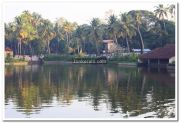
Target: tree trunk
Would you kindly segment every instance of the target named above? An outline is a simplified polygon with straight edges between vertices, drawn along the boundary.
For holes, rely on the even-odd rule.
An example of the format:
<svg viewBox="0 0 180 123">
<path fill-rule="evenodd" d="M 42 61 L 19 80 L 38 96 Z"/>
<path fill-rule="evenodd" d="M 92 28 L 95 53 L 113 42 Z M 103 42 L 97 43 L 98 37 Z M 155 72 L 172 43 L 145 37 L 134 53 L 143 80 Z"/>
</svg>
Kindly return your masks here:
<svg viewBox="0 0 180 123">
<path fill-rule="evenodd" d="M 13 43 L 13 47 L 14 51 L 13 55 L 14 57 L 17 53 L 17 47 L 16 49 L 17 45 Z"/>
<path fill-rule="evenodd" d="M 144 48 L 144 42 L 140 31 L 139 26 L 137 28 L 140 38 L 141 51 L 141 54 L 143 54 Z"/>
<path fill-rule="evenodd" d="M 166 32 L 166 27 L 164 19 L 164 15 L 162 19 L 164 28 L 165 34 Z"/>
<path fill-rule="evenodd" d="M 126 41 L 128 53 L 130 52 L 129 44 L 127 34 L 126 36 Z"/>
<path fill-rule="evenodd" d="M 86 52 L 85 51 L 85 41 L 83 41 L 83 46 L 82 51 Z"/>
<path fill-rule="evenodd" d="M 97 55 L 99 55 L 98 42 L 97 40 L 95 44 L 96 44 L 96 47 Z"/>
<path fill-rule="evenodd" d="M 30 52 L 31 57 L 33 54 L 31 43 L 29 44 Z"/>
<path fill-rule="evenodd" d="M 47 41 L 47 42 L 48 54 L 50 54 L 50 52 L 49 41 Z"/>
<path fill-rule="evenodd" d="M 21 56 L 22 52 L 21 54 L 22 50 L 22 43 L 20 39 L 19 46 L 20 50 L 19 48 L 19 53 Z"/>
<path fill-rule="evenodd" d="M 67 45 L 69 49 L 69 44 L 68 33 L 66 31 L 66 35 Z"/>
<path fill-rule="evenodd" d="M 164 20 L 163 21 L 164 26 L 165 34 L 166 32 L 166 26 Z"/>
<path fill-rule="evenodd" d="M 19 42 L 18 40 L 17 47 L 17 53 L 19 56 Z"/>
<path fill-rule="evenodd" d="M 78 55 L 80 53 L 79 46 L 78 44 Z"/>
<path fill-rule="evenodd" d="M 117 45 L 118 45 L 117 37 L 115 33 L 114 35 L 114 38 Z"/>
</svg>

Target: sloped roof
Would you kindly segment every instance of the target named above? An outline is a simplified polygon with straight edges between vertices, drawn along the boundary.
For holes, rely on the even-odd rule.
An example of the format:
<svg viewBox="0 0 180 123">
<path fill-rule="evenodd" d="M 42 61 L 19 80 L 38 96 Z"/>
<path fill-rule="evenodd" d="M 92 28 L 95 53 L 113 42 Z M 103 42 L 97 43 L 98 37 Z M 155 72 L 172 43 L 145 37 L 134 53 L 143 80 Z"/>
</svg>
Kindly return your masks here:
<svg viewBox="0 0 180 123">
<path fill-rule="evenodd" d="M 11 50 L 8 46 L 6 49 L 5 47 L 5 51 L 12 51 L 12 48 Z"/>
<path fill-rule="evenodd" d="M 157 48 L 147 53 L 140 55 L 140 57 L 138 58 L 143 59 L 168 59 L 174 56 L 175 56 L 175 44 L 169 44 L 165 45 L 165 46 L 161 48 Z"/>
</svg>

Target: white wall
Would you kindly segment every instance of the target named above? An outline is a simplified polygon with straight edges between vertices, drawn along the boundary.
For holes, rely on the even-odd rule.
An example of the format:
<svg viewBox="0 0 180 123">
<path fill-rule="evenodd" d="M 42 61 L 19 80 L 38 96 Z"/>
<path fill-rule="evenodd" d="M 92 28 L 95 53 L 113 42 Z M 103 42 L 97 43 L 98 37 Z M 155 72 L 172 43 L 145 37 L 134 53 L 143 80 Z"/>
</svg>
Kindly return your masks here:
<svg viewBox="0 0 180 123">
<path fill-rule="evenodd" d="M 175 61 L 175 57 L 176 56 L 172 57 L 169 59 L 169 63 L 171 63 Z"/>
</svg>

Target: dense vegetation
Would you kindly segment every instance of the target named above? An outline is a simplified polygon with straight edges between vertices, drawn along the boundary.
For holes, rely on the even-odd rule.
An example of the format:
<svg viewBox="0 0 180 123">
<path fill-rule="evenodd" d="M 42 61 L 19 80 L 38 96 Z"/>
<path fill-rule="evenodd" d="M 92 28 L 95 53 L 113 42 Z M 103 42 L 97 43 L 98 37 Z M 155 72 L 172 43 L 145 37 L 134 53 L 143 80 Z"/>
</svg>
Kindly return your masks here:
<svg viewBox="0 0 180 123">
<path fill-rule="evenodd" d="M 127 49 L 127 52 L 130 52 L 132 48 L 139 48 L 143 51 L 144 48 L 149 48 L 151 49 L 162 46 L 168 43 L 175 43 L 175 21 L 169 21 L 175 19 L 174 15 L 175 7 L 176 6 L 172 5 L 165 7 L 159 4 L 153 12 L 142 10 L 133 10 L 126 13 L 122 13 L 119 17 L 113 14 L 109 14 L 107 23 L 103 23 L 99 18 L 93 18 L 90 24 L 79 25 L 75 22 L 70 22 L 63 18 L 58 18 L 54 24 L 50 20 L 42 18 L 40 14 L 34 12 L 24 11 L 21 15 L 17 16 L 13 22 L 5 23 L 5 47 L 11 48 L 14 52 L 14 54 L 28 54 L 32 55 L 47 54 L 74 54 L 87 53 L 89 54 L 94 53 L 98 54 L 102 53 L 103 45 L 101 40 L 109 39 L 113 39 L 117 45 Z M 171 17 L 167 16 L 171 14 Z"/>
</svg>

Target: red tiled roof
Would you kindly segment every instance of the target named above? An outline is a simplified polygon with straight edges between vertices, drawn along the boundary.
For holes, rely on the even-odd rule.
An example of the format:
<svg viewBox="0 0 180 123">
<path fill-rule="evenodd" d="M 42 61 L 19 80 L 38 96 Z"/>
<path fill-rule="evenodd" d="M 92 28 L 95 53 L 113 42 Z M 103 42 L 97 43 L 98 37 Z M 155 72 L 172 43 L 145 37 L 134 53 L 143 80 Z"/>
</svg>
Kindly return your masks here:
<svg viewBox="0 0 180 123">
<path fill-rule="evenodd" d="M 168 59 L 174 56 L 175 56 L 175 44 L 169 44 L 165 45 L 165 46 L 161 48 L 157 48 L 147 53 L 140 55 L 140 57 L 138 58 L 143 59 Z"/>
<path fill-rule="evenodd" d="M 13 51 L 11 49 L 7 47 L 6 49 L 5 47 L 5 51 Z"/>
</svg>

